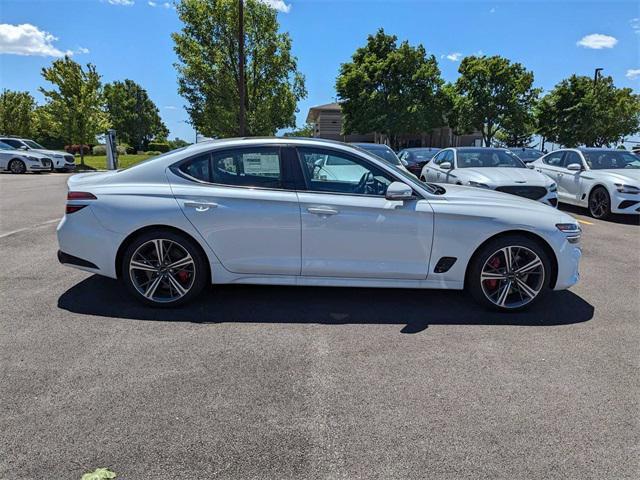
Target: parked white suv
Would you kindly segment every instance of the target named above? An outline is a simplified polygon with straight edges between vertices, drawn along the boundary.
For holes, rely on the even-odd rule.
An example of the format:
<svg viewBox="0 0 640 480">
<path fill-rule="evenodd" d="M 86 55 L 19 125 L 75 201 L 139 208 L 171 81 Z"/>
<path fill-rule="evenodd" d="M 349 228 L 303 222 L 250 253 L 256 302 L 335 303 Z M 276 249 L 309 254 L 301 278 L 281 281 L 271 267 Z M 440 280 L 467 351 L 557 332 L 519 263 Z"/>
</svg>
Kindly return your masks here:
<svg viewBox="0 0 640 480">
<path fill-rule="evenodd" d="M 0 171 L 9 171 L 17 174 L 29 172 L 35 172 L 50 171 L 52 163 L 50 158 L 42 154 L 23 151 L 0 141 Z"/>
<path fill-rule="evenodd" d="M 0 142 L 3 142 L 17 149 L 33 152 L 45 155 L 52 160 L 52 169 L 59 171 L 70 171 L 75 169 L 75 160 L 74 156 L 63 151 L 56 151 L 47 149 L 33 140 L 22 138 L 6 137 L 0 137 Z"/>
</svg>

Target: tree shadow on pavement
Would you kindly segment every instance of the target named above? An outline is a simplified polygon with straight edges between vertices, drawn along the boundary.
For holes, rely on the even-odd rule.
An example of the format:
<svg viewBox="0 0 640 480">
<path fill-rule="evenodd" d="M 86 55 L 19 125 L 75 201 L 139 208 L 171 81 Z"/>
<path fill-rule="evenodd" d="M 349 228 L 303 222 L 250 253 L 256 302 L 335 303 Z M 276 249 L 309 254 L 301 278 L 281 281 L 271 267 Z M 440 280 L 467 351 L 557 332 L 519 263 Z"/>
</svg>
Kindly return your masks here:
<svg viewBox="0 0 640 480">
<path fill-rule="evenodd" d="M 570 291 L 552 292 L 527 311 L 505 314 L 484 310 L 463 292 L 439 290 L 351 288 L 262 286 L 244 285 L 216 285 L 191 304 L 174 309 L 161 309 L 144 306 L 131 298 L 118 281 L 94 275 L 70 288 L 59 297 L 58 307 L 74 313 L 136 320 L 173 321 L 204 323 L 236 322 L 241 323 L 311 323 L 332 325 L 349 324 L 382 324 L 403 325 L 402 333 L 416 333 L 436 324 L 459 325 L 553 326 L 585 322 L 593 317 L 594 307 Z"/>
</svg>

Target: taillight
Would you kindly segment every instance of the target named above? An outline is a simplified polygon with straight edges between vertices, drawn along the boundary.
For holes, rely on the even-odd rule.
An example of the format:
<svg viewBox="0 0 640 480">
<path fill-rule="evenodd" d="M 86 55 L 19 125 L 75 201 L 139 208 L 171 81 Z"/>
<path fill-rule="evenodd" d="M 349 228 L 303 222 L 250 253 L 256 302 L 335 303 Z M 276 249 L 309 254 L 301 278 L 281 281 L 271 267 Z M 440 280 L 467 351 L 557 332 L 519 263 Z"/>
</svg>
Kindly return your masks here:
<svg viewBox="0 0 640 480">
<path fill-rule="evenodd" d="M 92 194 L 88 192 L 83 192 L 69 191 L 67 196 L 67 200 L 92 200 L 97 198 Z"/>
<path fill-rule="evenodd" d="M 92 194 L 88 192 L 83 192 L 69 191 L 67 195 L 67 200 L 71 200 L 75 201 L 80 200 L 95 200 L 97 197 Z M 82 209 L 88 205 L 86 204 L 68 204 L 67 202 L 65 213 L 70 214 L 78 211 Z"/>
</svg>

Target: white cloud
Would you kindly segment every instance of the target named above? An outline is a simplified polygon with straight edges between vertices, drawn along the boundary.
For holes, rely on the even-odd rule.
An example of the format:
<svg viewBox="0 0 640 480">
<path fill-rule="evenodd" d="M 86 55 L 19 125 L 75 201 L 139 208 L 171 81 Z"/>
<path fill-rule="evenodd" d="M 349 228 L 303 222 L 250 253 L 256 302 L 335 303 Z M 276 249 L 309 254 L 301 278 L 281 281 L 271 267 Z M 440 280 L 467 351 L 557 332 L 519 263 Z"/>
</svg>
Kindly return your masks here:
<svg viewBox="0 0 640 480">
<path fill-rule="evenodd" d="M 451 61 L 455 62 L 459 61 L 462 57 L 462 54 L 459 52 L 454 52 L 447 55 L 446 56 L 447 59 Z"/>
<path fill-rule="evenodd" d="M 135 4 L 134 0 L 107 0 L 109 4 L 114 5 L 127 6 L 131 6 Z"/>
<path fill-rule="evenodd" d="M 291 4 L 286 4 L 284 0 L 259 0 L 262 2 L 270 6 L 276 10 L 283 13 L 287 13 L 289 12 L 291 8 Z"/>
<path fill-rule="evenodd" d="M 177 107 L 172 105 L 168 105 L 163 107 L 165 108 L 163 109 L 172 110 L 177 110 Z"/>
<path fill-rule="evenodd" d="M 640 17 L 635 17 L 637 18 L 632 18 L 629 22 L 631 27 L 635 32 L 635 33 L 640 35 Z"/>
<path fill-rule="evenodd" d="M 75 53 L 80 54 L 88 54 L 90 52 L 88 48 L 82 47 L 78 47 L 80 48 L 76 49 Z"/>
<path fill-rule="evenodd" d="M 496 11 L 495 7 L 494 7 L 490 9 L 489 12 L 490 13 L 492 14 L 496 12 Z"/>
<path fill-rule="evenodd" d="M 632 80 L 640 78 L 640 69 L 628 69 L 625 75 L 627 78 Z"/>
<path fill-rule="evenodd" d="M 47 56 L 60 57 L 66 55 L 71 55 L 75 52 L 69 50 L 63 51 L 55 47 L 52 43 L 59 39 L 48 32 L 40 30 L 37 26 L 29 24 L 11 25 L 13 24 L 0 24 L 0 54 L 11 54 L 31 56 Z M 83 50 L 78 53 L 86 53 Z"/>
<path fill-rule="evenodd" d="M 596 33 L 585 36 L 577 42 L 577 45 L 585 48 L 594 49 L 613 48 L 617 44 L 618 40 L 614 37 L 607 35 Z"/>
<path fill-rule="evenodd" d="M 148 1 L 148 5 L 152 7 L 156 7 L 157 5 L 157 3 L 153 1 Z"/>
</svg>

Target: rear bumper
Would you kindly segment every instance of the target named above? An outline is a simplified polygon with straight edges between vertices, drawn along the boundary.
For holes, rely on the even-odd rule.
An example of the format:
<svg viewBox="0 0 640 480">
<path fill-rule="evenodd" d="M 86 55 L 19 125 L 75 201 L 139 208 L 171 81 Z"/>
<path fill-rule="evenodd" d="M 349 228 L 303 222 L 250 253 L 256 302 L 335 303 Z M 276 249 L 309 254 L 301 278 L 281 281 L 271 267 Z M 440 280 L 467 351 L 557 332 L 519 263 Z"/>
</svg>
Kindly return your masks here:
<svg viewBox="0 0 640 480">
<path fill-rule="evenodd" d="M 57 255 L 58 259 L 61 264 L 73 265 L 74 266 L 83 267 L 98 270 L 100 269 L 94 264 L 88 261 L 72 255 L 66 253 L 58 249 Z"/>
</svg>

